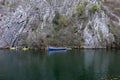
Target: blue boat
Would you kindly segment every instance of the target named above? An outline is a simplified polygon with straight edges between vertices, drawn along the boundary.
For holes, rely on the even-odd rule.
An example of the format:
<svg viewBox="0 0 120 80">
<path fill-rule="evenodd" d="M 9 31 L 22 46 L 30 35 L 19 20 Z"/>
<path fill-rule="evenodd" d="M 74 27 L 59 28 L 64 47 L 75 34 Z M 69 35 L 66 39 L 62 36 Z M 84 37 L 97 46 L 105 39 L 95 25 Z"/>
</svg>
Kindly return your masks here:
<svg viewBox="0 0 120 80">
<path fill-rule="evenodd" d="M 65 47 L 48 47 L 48 51 L 60 51 L 67 50 L 67 48 Z"/>
</svg>

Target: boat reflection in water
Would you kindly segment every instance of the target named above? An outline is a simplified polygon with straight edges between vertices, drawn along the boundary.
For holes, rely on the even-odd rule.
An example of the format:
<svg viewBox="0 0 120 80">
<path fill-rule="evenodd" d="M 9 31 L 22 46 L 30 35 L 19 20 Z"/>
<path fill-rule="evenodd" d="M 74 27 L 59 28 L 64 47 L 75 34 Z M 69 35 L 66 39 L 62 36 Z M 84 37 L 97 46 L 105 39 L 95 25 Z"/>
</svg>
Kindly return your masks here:
<svg viewBox="0 0 120 80">
<path fill-rule="evenodd" d="M 66 53 L 68 51 L 66 50 L 60 50 L 56 51 L 48 51 L 49 56 L 50 55 L 56 53 L 54 54 L 59 53 Z"/>
</svg>

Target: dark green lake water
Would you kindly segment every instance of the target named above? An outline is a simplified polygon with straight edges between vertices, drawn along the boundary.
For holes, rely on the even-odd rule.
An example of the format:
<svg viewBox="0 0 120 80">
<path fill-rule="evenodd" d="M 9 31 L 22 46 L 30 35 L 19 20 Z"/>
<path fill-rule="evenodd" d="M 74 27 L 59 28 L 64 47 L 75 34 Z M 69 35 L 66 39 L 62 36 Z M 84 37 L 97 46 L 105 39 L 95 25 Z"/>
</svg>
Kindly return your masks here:
<svg viewBox="0 0 120 80">
<path fill-rule="evenodd" d="M 73 50 L 65 52 L 56 52 L 50 53 L 43 51 L 14 51 L 4 50 L 0 50 L 0 80 L 120 80 L 120 50 L 105 50 L 99 49 L 101 50 Z"/>
</svg>

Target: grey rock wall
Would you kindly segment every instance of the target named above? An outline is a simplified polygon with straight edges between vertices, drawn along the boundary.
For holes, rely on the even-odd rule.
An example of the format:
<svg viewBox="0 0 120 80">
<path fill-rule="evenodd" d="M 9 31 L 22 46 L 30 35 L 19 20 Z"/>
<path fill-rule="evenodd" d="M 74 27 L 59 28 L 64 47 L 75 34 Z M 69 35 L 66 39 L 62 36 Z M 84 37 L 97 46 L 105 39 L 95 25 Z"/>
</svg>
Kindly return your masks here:
<svg viewBox="0 0 120 80">
<path fill-rule="evenodd" d="M 102 48 L 111 47 L 114 45 L 115 48 L 116 40 L 115 33 L 117 31 L 112 32 L 111 29 L 114 29 L 113 25 L 118 25 L 119 27 L 119 23 L 110 19 L 109 14 L 110 16 L 112 12 L 98 0 L 0 0 L 0 48 L 6 48 L 12 46 L 28 46 L 32 48 L 41 48 L 49 45 L 52 46 L 79 46 L 83 48 Z M 81 4 L 83 4 L 82 8 L 82 12 L 80 13 L 77 11 L 77 7 Z M 91 5 L 92 7 L 95 3 L 99 9 L 95 9 L 91 10 Z M 114 18 L 119 19 L 119 16 Z M 119 32 L 116 33 L 118 35 Z"/>
</svg>

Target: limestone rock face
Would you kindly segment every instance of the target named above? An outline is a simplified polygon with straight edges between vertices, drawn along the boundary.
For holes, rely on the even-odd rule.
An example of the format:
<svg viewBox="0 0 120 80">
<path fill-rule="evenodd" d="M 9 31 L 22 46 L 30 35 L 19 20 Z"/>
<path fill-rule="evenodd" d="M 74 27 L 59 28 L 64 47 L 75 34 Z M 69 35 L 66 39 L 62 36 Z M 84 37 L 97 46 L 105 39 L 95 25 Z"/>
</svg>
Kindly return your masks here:
<svg viewBox="0 0 120 80">
<path fill-rule="evenodd" d="M 118 15 L 113 12 L 114 11 L 99 0 L 0 0 L 0 48 L 6 48 L 12 46 L 28 46 L 32 48 L 40 48 L 44 47 L 48 45 L 53 46 L 79 46 L 82 48 L 98 48 L 115 47 L 119 47 L 119 42 L 120 34 L 118 30 L 120 27 L 120 20 Z"/>
</svg>

